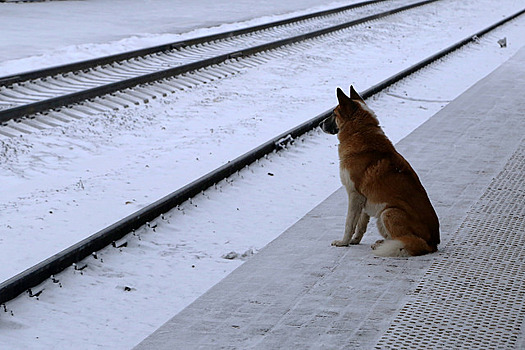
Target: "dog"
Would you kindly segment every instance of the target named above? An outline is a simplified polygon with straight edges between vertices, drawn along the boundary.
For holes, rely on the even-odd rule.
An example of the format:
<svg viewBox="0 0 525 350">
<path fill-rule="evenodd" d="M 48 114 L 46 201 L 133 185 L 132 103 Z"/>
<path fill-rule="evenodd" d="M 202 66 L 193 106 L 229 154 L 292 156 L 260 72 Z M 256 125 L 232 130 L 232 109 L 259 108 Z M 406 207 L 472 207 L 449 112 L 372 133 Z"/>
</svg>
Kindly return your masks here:
<svg viewBox="0 0 525 350">
<path fill-rule="evenodd" d="M 339 141 L 338 151 L 340 160 L 340 178 L 347 192 L 349 202 L 343 238 L 331 244 L 338 247 L 359 244 L 366 230 L 371 216 L 377 218 L 378 229 L 384 240 L 377 241 L 372 247 L 376 255 L 387 257 L 403 257 L 423 255 L 437 251 L 437 247 L 440 242 L 439 220 L 426 192 L 417 175 L 410 165 L 396 150 L 381 128 L 377 117 L 351 85 L 349 98 L 339 87 L 337 91 L 338 105 L 329 116 L 320 125 L 323 131 L 330 134 L 337 134 Z"/>
</svg>

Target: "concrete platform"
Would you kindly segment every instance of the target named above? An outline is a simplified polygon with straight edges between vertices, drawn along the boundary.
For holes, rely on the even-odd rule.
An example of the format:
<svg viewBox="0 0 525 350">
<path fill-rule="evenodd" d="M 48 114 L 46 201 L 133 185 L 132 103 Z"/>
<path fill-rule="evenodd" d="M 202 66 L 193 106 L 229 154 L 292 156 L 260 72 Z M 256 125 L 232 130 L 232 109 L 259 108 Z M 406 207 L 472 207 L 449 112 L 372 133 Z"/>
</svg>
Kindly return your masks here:
<svg viewBox="0 0 525 350">
<path fill-rule="evenodd" d="M 475 85 L 399 143 L 396 148 L 412 163 L 426 188 L 440 218 L 442 239 L 439 252 L 427 256 L 405 259 L 379 258 L 372 255 L 369 245 L 377 238 L 376 233 L 367 233 L 361 245 L 347 248 L 330 247 L 330 242 L 342 235 L 347 202 L 345 191 L 340 189 L 279 237 L 138 345 L 136 349 L 478 349 L 525 349 L 525 149 L 525 47 L 513 58 Z"/>
</svg>

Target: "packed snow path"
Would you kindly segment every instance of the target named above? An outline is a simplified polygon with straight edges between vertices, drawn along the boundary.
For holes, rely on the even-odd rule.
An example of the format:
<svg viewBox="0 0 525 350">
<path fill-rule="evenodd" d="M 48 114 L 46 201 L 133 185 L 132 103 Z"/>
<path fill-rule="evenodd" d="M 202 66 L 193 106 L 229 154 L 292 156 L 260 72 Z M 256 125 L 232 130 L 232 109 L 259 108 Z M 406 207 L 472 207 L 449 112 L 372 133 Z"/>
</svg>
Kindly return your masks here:
<svg viewBox="0 0 525 350">
<path fill-rule="evenodd" d="M 140 344 L 136 350 L 181 348 L 276 349 L 333 349 L 398 348 L 417 349 L 440 348 L 522 348 L 525 344 L 523 325 L 525 318 L 524 280 L 525 238 L 524 210 L 525 126 L 523 122 L 525 107 L 522 93 L 525 88 L 525 47 L 516 56 L 451 103 L 397 145 L 419 174 L 440 217 L 442 240 L 439 253 L 408 259 L 379 258 L 372 256 L 369 245 L 380 236 L 368 232 L 361 245 L 344 248 L 331 247 L 329 243 L 343 232 L 346 197 L 343 189 L 339 190 L 292 227 Z"/>
</svg>

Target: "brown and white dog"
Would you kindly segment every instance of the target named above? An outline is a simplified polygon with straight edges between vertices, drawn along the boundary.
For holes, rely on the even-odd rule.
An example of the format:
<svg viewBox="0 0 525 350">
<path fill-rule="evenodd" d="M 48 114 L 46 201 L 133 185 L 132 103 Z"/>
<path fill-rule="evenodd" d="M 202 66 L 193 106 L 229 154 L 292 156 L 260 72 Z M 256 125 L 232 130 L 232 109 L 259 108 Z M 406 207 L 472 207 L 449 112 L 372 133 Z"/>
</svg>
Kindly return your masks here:
<svg viewBox="0 0 525 350">
<path fill-rule="evenodd" d="M 414 256 L 435 252 L 440 241 L 438 218 L 424 188 L 415 172 L 409 164 L 397 151 L 383 132 L 374 113 L 351 85 L 349 98 L 341 89 L 337 89 L 338 105 L 330 116 L 322 122 L 321 127 L 326 133 L 337 134 L 339 141 L 340 174 L 341 180 L 348 193 L 349 203 L 343 239 L 334 241 L 333 246 L 347 246 L 351 244 L 359 244 L 366 230 L 370 216 L 376 217 L 379 231 L 384 238 L 371 246 L 377 256 Z"/>
</svg>

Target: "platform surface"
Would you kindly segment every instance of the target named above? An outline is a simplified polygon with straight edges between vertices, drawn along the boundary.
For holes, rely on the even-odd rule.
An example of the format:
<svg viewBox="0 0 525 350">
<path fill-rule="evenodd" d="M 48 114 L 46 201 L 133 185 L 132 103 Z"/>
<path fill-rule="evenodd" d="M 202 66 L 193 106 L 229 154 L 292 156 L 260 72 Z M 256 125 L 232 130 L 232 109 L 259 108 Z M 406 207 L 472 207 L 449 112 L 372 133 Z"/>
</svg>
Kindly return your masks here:
<svg viewBox="0 0 525 350">
<path fill-rule="evenodd" d="M 476 84 L 396 145 L 416 170 L 432 201 L 440 219 L 442 242 L 438 253 L 405 259 L 373 257 L 369 245 L 377 237 L 368 231 L 361 245 L 345 248 L 330 247 L 330 242 L 342 236 L 347 203 L 346 194 L 341 188 L 289 229 L 138 345 L 135 349 L 467 349 L 525 349 L 525 63 L 525 47 L 514 57 Z"/>
</svg>

